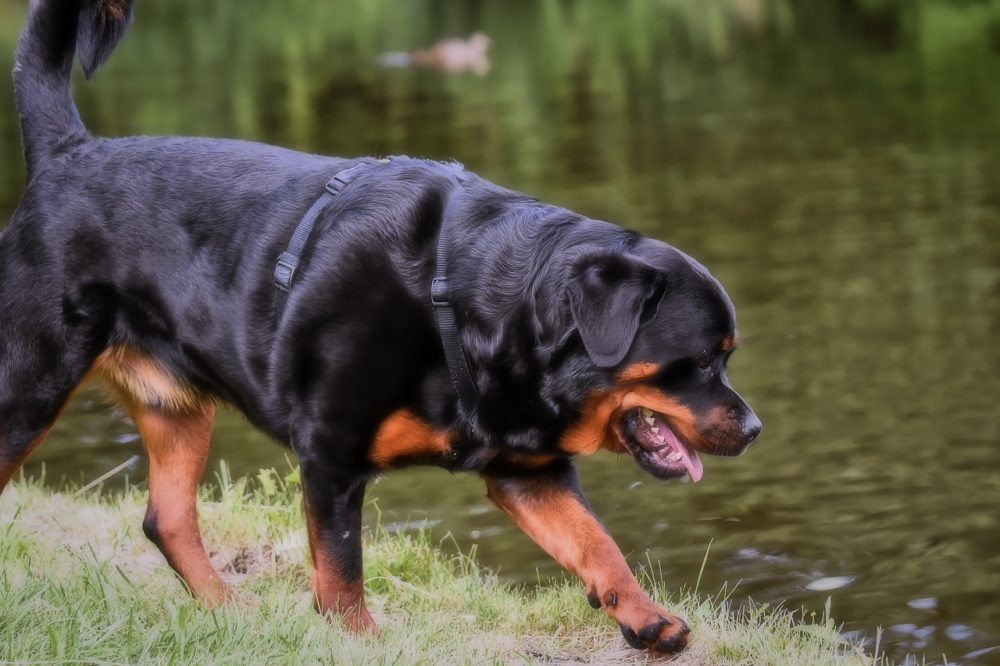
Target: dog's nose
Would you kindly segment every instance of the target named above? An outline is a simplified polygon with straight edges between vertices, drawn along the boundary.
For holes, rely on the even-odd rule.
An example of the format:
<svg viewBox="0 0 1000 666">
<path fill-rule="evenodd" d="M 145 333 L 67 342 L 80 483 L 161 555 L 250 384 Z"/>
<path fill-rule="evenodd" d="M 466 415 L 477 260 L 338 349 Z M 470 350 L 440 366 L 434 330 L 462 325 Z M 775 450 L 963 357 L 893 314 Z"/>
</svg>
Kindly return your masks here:
<svg viewBox="0 0 1000 666">
<path fill-rule="evenodd" d="M 746 445 L 748 445 L 754 441 L 759 435 L 762 429 L 762 423 L 755 413 L 752 412 L 743 419 L 743 435 Z"/>
</svg>

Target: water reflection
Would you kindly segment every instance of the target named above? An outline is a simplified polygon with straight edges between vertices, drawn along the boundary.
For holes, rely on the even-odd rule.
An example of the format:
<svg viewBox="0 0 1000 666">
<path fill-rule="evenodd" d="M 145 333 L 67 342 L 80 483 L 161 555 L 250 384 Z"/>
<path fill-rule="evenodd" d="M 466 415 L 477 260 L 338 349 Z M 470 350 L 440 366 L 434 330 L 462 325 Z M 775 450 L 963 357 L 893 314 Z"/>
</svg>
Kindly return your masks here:
<svg viewBox="0 0 1000 666">
<path fill-rule="evenodd" d="M 77 88 L 84 115 L 96 132 L 237 135 L 330 154 L 406 153 L 459 159 L 488 177 L 593 216 L 611 219 L 672 242 L 701 259 L 724 281 L 738 307 L 744 347 L 731 361 L 732 380 L 768 424 L 764 437 L 740 460 L 706 459 L 706 479 L 696 486 L 666 485 L 645 476 L 628 460 L 603 457 L 580 464 L 593 504 L 635 564 L 659 559 L 672 586 L 693 585 L 710 545 L 702 590 L 736 589 L 735 596 L 821 611 L 830 596 L 834 616 L 870 640 L 884 626 L 883 645 L 899 658 L 912 650 L 977 664 L 1000 663 L 1000 556 L 997 541 L 1000 346 L 992 339 L 1000 319 L 1000 86 L 1000 2 L 868 2 L 629 0 L 613 3 L 458 2 L 216 2 L 145 0 L 134 32 L 94 83 Z M 488 503 L 477 478 L 419 470 L 380 479 L 369 495 L 396 530 L 427 522 L 439 538 L 451 531 L 462 549 L 477 544 L 480 560 L 523 583 L 559 569 Z M 28 467 L 35 474 L 45 465 L 49 479 L 91 480 L 140 450 L 130 425 L 92 393 L 84 393 Z M 479 29 L 493 37 L 491 72 L 482 78 L 376 66 L 379 52 L 414 48 Z M 233 414 L 221 415 L 213 451 L 238 472 L 286 464 L 282 453 Z M 11 211 L 21 185 L 18 139 L 10 95 L 0 97 L 0 210 Z M 0 69 L 7 70 L 21 3 L 0 0 Z"/>
</svg>

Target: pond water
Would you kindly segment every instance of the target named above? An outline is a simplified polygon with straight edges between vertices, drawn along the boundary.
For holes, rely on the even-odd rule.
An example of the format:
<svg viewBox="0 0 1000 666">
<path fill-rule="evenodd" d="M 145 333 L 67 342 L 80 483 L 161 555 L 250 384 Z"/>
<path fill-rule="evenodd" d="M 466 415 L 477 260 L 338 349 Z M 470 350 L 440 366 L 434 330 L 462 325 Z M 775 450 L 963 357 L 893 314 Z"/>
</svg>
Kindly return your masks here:
<svg viewBox="0 0 1000 666">
<path fill-rule="evenodd" d="M 502 184 L 666 240 L 700 259 L 724 282 L 737 306 L 743 345 L 730 363 L 732 382 L 759 412 L 766 430 L 749 454 L 739 459 L 705 459 L 706 477 L 697 485 L 665 484 L 645 475 L 629 460 L 600 455 L 579 464 L 592 504 L 634 564 L 659 561 L 671 587 L 693 586 L 706 559 L 700 590 L 821 613 L 828 597 L 845 630 L 873 640 L 882 626 L 881 645 L 894 657 L 926 653 L 929 663 L 1000 664 L 1000 348 L 995 339 L 1000 317 L 1000 2 L 745 0 L 621 0 L 614 3 L 446 0 L 305 2 L 142 0 L 132 33 L 92 83 L 76 87 L 82 113 L 94 132 L 238 136 L 329 154 L 405 154 L 454 159 Z M 368 492 L 387 524 L 400 530 L 427 523 L 507 578 L 528 584 L 560 573 L 558 567 L 487 502 L 479 479 L 428 469 L 388 474 Z M 84 391 L 25 469 L 50 481 L 89 481 L 142 450 L 130 424 L 91 391 Z M 412 49 L 478 29 L 492 36 L 492 68 L 485 76 L 375 65 L 379 52 Z M 213 459 L 225 459 L 238 475 L 267 465 L 287 469 L 285 454 L 230 412 L 219 418 Z M 10 91 L 0 93 L 0 212 L 6 220 L 23 186 L 19 141 Z M 0 0 L 0 70 L 9 71 L 22 2 Z M 134 482 L 146 473 L 142 460 L 127 473 Z"/>
</svg>

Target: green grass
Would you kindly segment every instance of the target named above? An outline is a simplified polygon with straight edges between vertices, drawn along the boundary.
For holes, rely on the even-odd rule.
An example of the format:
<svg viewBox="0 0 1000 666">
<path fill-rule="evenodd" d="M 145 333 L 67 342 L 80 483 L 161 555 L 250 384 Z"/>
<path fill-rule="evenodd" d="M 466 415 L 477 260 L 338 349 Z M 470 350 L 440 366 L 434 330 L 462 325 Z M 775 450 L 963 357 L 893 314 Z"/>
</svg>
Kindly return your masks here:
<svg viewBox="0 0 1000 666">
<path fill-rule="evenodd" d="M 506 584 L 465 556 L 446 556 L 424 533 L 390 534 L 377 528 L 368 534 L 365 545 L 366 587 L 369 605 L 383 629 L 379 639 L 353 636 L 312 612 L 307 549 L 298 484 L 265 469 L 255 480 L 231 481 L 224 466 L 216 484 L 203 490 L 201 512 L 206 545 L 217 568 L 238 587 L 238 601 L 211 611 L 192 601 L 140 530 L 146 494 L 139 488 L 112 495 L 95 490 L 54 492 L 35 480 L 12 483 L 0 499 L 0 662 L 218 664 L 310 663 L 393 664 L 588 662 L 605 664 L 656 661 L 627 647 L 614 623 L 589 607 L 578 583 L 572 580 L 523 590 Z M 826 617 L 814 625 L 787 611 L 759 607 L 737 613 L 728 609 L 724 599 L 667 593 L 656 580 L 644 581 L 662 603 L 687 619 L 696 638 L 676 664 L 882 664 L 843 639 Z"/>
</svg>

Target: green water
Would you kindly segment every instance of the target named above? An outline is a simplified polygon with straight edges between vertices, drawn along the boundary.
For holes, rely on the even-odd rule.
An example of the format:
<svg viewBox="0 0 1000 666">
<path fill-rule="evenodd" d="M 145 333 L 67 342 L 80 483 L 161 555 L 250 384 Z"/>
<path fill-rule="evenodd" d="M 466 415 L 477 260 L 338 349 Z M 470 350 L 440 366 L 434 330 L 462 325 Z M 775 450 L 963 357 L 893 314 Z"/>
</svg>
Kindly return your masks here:
<svg viewBox="0 0 1000 666">
<path fill-rule="evenodd" d="M 602 455 L 580 463 L 590 500 L 633 563 L 660 560 L 671 586 L 693 586 L 710 543 L 701 589 L 821 612 L 827 597 L 846 630 L 875 640 L 897 658 L 911 652 L 967 664 L 1000 663 L 1000 343 L 1000 1 L 628 0 L 593 2 L 343 0 L 338 2 L 142 0 L 134 28 L 106 69 L 76 91 L 84 117 L 94 132 L 237 136 L 328 154 L 404 154 L 457 159 L 494 181 L 664 239 L 698 257 L 724 282 L 737 306 L 744 347 L 731 359 L 731 379 L 766 423 L 762 438 L 743 459 L 706 459 L 706 478 L 696 486 L 658 483 L 626 460 Z M 400 530 L 425 522 L 509 578 L 530 584 L 560 570 L 486 501 L 480 480 L 429 469 L 389 474 L 370 489 L 385 522 Z M 83 393 L 25 469 L 51 480 L 88 481 L 142 450 L 131 426 L 94 393 Z M 377 53 L 417 47 L 479 29 L 494 37 L 492 71 L 485 77 L 375 66 Z M 223 414 L 216 431 L 213 456 L 228 460 L 236 474 L 285 464 L 285 454 L 232 414 Z M 19 142 L 10 91 L 0 94 L 0 214 L 9 215 L 23 186 Z M 8 71 L 22 3 L 0 0 L 0 70 Z M 128 474 L 134 482 L 145 474 L 141 461 Z"/>
</svg>

